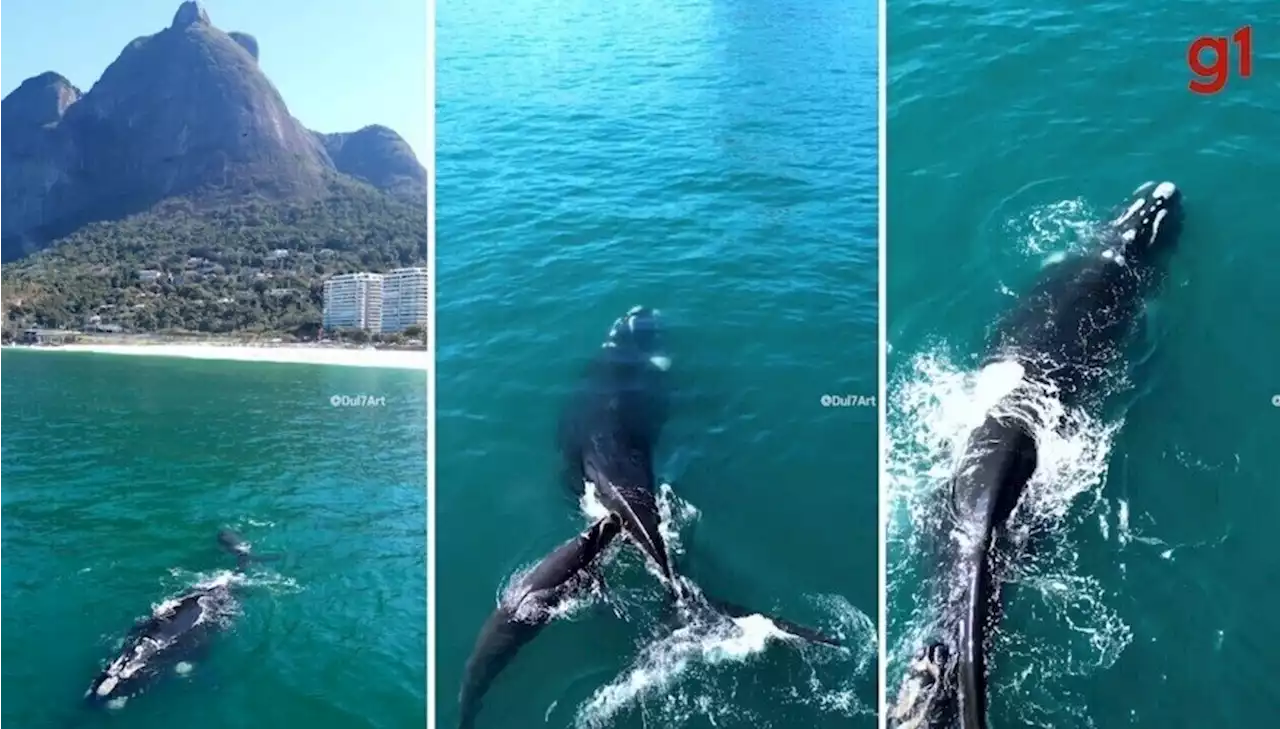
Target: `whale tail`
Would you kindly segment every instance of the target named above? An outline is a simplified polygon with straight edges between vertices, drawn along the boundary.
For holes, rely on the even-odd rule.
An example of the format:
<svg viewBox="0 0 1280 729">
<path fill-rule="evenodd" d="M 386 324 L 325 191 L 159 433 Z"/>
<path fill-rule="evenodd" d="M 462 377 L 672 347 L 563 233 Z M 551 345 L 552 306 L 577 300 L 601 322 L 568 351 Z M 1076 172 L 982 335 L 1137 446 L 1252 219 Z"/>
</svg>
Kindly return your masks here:
<svg viewBox="0 0 1280 729">
<path fill-rule="evenodd" d="M 896 701 L 888 707 L 888 729 L 951 729 L 955 724 L 955 672 L 950 650 L 946 641 L 934 640 L 919 648 L 908 667 L 907 674 L 903 681 Z"/>
<path fill-rule="evenodd" d="M 992 571 L 992 551 L 996 533 L 989 527 L 984 536 L 983 547 L 976 555 L 969 571 L 965 592 L 966 608 L 959 627 L 958 696 L 958 709 L 962 717 L 962 726 L 968 729 L 986 729 L 986 675 L 985 650 L 992 603 L 997 599 Z"/>
<path fill-rule="evenodd" d="M 952 579 L 961 582 L 955 614 L 955 656 L 958 702 L 961 724 L 966 729 L 986 729 L 986 673 L 985 652 L 988 634 L 997 616 L 993 610 L 999 603 L 999 583 L 994 572 L 998 542 L 1038 466 L 1038 446 L 1033 417 L 1025 413 L 1023 403 L 1006 397 L 1007 407 L 994 407 L 980 426 L 971 434 L 964 458 L 951 482 L 952 517 L 975 541 L 963 547 L 956 555 Z"/>
<path fill-rule="evenodd" d="M 669 583 L 669 605 L 688 604 L 691 598 L 704 604 L 705 608 L 729 618 L 741 618 L 754 615 L 760 615 L 768 620 L 781 631 L 810 642 L 840 648 L 843 644 L 837 639 L 826 635 L 816 629 L 810 628 L 763 611 L 749 609 L 726 600 L 707 594 L 704 590 L 691 588 L 692 583 L 679 576 L 680 572 L 677 565 L 672 564 L 670 568 L 673 578 Z"/>
<path fill-rule="evenodd" d="M 837 639 L 826 635 L 819 631 L 762 611 L 751 610 L 724 600 L 703 595 L 709 606 L 720 612 L 732 618 L 740 618 L 752 615 L 759 615 L 767 619 L 782 631 L 810 642 L 833 647 L 841 647 L 842 643 Z"/>
</svg>

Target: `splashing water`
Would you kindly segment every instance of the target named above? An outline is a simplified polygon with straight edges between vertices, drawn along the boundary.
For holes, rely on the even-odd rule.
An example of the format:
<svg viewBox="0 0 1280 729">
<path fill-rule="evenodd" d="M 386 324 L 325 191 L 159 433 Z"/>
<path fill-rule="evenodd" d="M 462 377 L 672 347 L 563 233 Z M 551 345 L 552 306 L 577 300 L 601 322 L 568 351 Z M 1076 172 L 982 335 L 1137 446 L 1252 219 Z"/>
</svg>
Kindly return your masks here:
<svg viewBox="0 0 1280 729">
<path fill-rule="evenodd" d="M 1013 216 L 1006 224 L 1006 233 L 1011 239 L 1021 241 L 1021 252 L 1025 255 L 1058 259 L 1070 252 L 1080 252 L 1091 242 L 1097 240 L 1099 230 L 1105 217 L 1084 199 L 1070 199 L 1058 201 L 1033 208 L 1028 214 Z"/>
<path fill-rule="evenodd" d="M 1109 455 L 1122 421 L 1106 423 L 1082 411 L 1065 408 L 1052 390 L 1026 382 L 1039 444 L 1039 464 L 1008 524 L 1008 533 L 1019 556 L 1004 573 L 1006 602 L 1037 603 L 1033 625 L 1023 626 L 1007 620 L 995 633 L 990 663 L 994 704 L 1021 707 L 1019 718 L 1029 724 L 1062 727 L 1091 726 L 1082 699 L 1071 697 L 1063 679 L 1090 674 L 1111 666 L 1131 639 L 1130 629 L 1104 600 L 1105 591 L 1095 578 L 1080 575 L 1071 530 L 1099 511 Z M 996 402 L 1021 379 L 1021 367 L 1001 363 L 978 372 L 964 371 L 939 347 L 915 356 L 890 389 L 897 394 L 889 399 L 889 453 L 887 499 L 888 588 L 890 595 L 889 630 L 900 637 L 890 646 L 888 673 L 891 693 L 916 648 L 933 635 L 938 617 L 928 587 L 952 588 L 929 585 L 931 566 L 927 561 L 931 523 L 939 523 L 942 495 L 969 435 Z M 1075 636 L 1069 641 L 1038 637 L 1049 634 Z M 1122 527 L 1127 535 L 1127 512 Z"/>
<path fill-rule="evenodd" d="M 742 707 L 734 695 L 749 684 L 751 692 L 772 691 L 780 703 L 815 705 L 830 713 L 850 717 L 875 711 L 859 702 L 854 683 L 867 673 L 876 656 L 874 621 L 839 596 L 812 596 L 809 601 L 824 618 L 824 628 L 850 647 L 837 649 L 812 645 L 782 630 L 762 614 L 729 618 L 710 609 L 694 581 L 679 577 L 687 605 L 681 608 L 683 621 L 679 628 L 641 638 L 638 654 L 616 679 L 596 690 L 578 709 L 574 725 L 582 729 L 598 729 L 613 725 L 620 714 L 638 710 L 661 726 L 680 726 L 696 715 L 720 725 L 768 727 L 767 720 Z M 681 533 L 700 518 L 699 509 L 676 495 L 669 483 L 659 486 L 660 531 L 673 557 L 684 553 Z M 803 685 L 758 685 L 739 669 L 747 664 L 773 664 L 770 647 L 786 643 L 789 656 L 798 656 L 807 675 Z M 590 483 L 581 504 L 588 519 L 599 519 L 607 513 L 595 498 Z M 840 663 L 832 670 L 818 670 L 822 665 Z M 657 578 L 656 569 L 645 561 L 648 572 Z"/>
</svg>

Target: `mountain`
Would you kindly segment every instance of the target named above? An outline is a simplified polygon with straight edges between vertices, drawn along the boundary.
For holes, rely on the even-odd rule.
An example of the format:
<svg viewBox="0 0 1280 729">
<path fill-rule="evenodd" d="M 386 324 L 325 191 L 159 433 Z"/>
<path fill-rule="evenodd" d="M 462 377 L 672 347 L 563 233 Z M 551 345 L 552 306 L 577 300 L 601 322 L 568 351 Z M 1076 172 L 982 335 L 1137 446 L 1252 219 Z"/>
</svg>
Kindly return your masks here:
<svg viewBox="0 0 1280 729">
<path fill-rule="evenodd" d="M 341 135 L 312 132 L 290 114 L 283 98 L 258 66 L 259 43 L 252 35 L 219 31 L 198 3 L 184 2 L 167 29 L 132 41 L 87 93 L 51 71 L 26 80 L 0 103 L 1 218 L 4 265 L 0 272 L 5 339 L 27 326 L 142 332 L 260 333 L 266 335 L 313 337 L 320 324 L 324 277 L 339 273 L 425 265 L 427 261 L 426 173 L 405 141 L 389 128 L 375 125 Z"/>
<path fill-rule="evenodd" d="M 402 138 L 386 127 L 374 126 L 346 134 L 317 134 L 290 115 L 286 102 L 258 65 L 258 41 L 245 33 L 227 33 L 213 26 L 205 10 L 195 2 L 183 2 L 167 29 L 131 41 L 86 94 L 52 71 L 27 80 L 0 102 L 0 225 L 6 262 L 36 252 L 93 222 L 119 220 L 151 210 L 169 198 L 184 198 L 208 210 L 262 200 L 298 205 L 348 194 L 354 184 L 369 185 L 382 193 L 425 205 L 426 173 Z"/>
<path fill-rule="evenodd" d="M 377 188 L 410 197 L 424 196 L 425 175 L 412 150 L 404 139 L 387 127 L 372 124 L 355 132 L 316 135 L 339 172 L 369 183 Z"/>
</svg>

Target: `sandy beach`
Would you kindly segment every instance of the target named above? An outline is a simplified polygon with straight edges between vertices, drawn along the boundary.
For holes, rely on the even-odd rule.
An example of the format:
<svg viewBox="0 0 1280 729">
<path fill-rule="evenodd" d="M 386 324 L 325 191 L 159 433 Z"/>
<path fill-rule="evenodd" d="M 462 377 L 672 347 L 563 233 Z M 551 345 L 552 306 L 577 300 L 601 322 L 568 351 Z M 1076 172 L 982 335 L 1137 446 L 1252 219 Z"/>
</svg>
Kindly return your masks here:
<svg viewBox="0 0 1280 729">
<path fill-rule="evenodd" d="M 204 344 L 144 344 L 124 345 L 102 344 L 68 344 L 54 347 L 21 347 L 27 351 L 66 352 L 84 352 L 119 355 L 173 357 L 195 359 L 266 362 L 423 370 L 429 370 L 431 359 L 430 351 L 408 350 L 354 349 L 335 347 L 297 346 L 280 345 L 262 346 Z"/>
</svg>

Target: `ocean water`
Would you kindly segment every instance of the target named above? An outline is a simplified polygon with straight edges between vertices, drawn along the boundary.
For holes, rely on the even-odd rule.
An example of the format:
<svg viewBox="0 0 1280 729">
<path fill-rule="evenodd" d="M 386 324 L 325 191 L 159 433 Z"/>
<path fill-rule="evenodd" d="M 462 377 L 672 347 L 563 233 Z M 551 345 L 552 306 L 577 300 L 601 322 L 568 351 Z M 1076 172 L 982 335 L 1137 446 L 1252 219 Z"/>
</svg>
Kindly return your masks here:
<svg viewBox="0 0 1280 729">
<path fill-rule="evenodd" d="M 750 622 L 724 636 L 676 633 L 660 619 L 659 585 L 625 549 L 610 558 L 607 577 L 629 620 L 592 601 L 550 626 L 512 662 L 490 691 L 475 727 L 870 727 L 875 723 L 876 489 L 876 409 L 871 405 L 823 408 L 823 394 L 874 396 L 877 378 L 876 8 L 871 2 L 672 0 L 638 4 L 578 2 L 444 2 L 438 8 L 438 422 L 438 718 L 442 727 L 456 727 L 463 666 L 500 590 L 511 576 L 584 528 L 587 519 L 561 483 L 554 428 L 564 401 L 615 319 L 637 303 L 659 308 L 670 327 L 668 352 L 679 392 L 657 456 L 682 569 L 710 594 L 842 635 L 842 651 L 784 645 Z"/>
<path fill-rule="evenodd" d="M 991 662 L 992 727 L 1192 727 L 1266 724 L 1280 714 L 1280 692 L 1271 680 L 1280 662 L 1269 646 L 1280 624 L 1273 608 L 1280 599 L 1275 524 L 1279 509 L 1280 439 L 1280 355 L 1275 203 L 1280 154 L 1274 142 L 1280 116 L 1280 23 L 1273 3 L 1176 0 L 1159 3 L 1014 3 L 1007 0 L 951 0 L 888 3 L 888 287 L 890 478 L 889 692 L 892 697 L 924 618 L 913 596 L 926 567 L 915 549 L 929 526 L 912 518 L 946 480 L 948 459 L 976 415 L 975 354 L 985 327 L 1047 260 L 1081 243 L 1083 233 L 1144 180 L 1173 179 L 1185 192 L 1186 228 L 1169 265 L 1169 282 L 1150 302 L 1143 330 L 1135 337 L 1128 385 L 1114 393 L 1112 410 L 1099 421 L 1078 420 L 1045 444 L 1034 507 L 1052 528 L 1017 570 Z M 1199 97 L 1188 90 L 1187 47 L 1197 35 L 1228 35 L 1245 23 L 1254 26 L 1253 77 L 1232 78 L 1220 94 Z"/>
<path fill-rule="evenodd" d="M 287 726 L 400 729 L 426 724 L 425 376 L 419 372 L 307 365 L 200 361 L 5 349 L 3 356 L 3 645 L 3 723 L 31 729 L 108 726 L 209 728 Z M 88 710 L 80 699 L 135 620 L 197 583 L 227 575 L 236 562 L 216 546 L 215 535 L 223 527 L 236 529 L 258 553 L 283 553 L 283 559 L 253 567 L 238 583 L 239 614 L 184 675 L 171 675 L 119 709 Z M 335 408 L 331 396 L 385 397 L 384 405 Z"/>
</svg>

